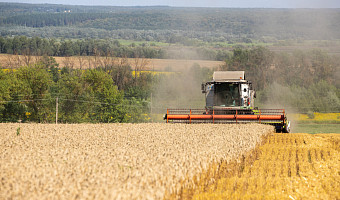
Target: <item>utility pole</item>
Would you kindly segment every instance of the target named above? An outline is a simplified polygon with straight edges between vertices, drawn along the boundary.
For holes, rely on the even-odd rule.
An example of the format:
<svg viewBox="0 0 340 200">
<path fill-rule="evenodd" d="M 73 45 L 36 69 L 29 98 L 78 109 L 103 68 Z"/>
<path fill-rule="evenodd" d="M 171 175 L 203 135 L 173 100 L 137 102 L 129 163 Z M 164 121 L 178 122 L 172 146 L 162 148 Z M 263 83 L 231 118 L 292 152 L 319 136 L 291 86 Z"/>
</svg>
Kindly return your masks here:
<svg viewBox="0 0 340 200">
<path fill-rule="evenodd" d="M 152 100 L 153 94 L 151 92 L 150 105 L 150 114 L 152 114 Z"/>
<path fill-rule="evenodd" d="M 57 125 L 58 121 L 58 97 L 56 97 L 56 122 L 55 122 Z"/>
<path fill-rule="evenodd" d="M 153 123 L 152 109 L 152 103 L 153 95 L 151 92 L 150 105 L 150 116 L 152 120 Z"/>
</svg>

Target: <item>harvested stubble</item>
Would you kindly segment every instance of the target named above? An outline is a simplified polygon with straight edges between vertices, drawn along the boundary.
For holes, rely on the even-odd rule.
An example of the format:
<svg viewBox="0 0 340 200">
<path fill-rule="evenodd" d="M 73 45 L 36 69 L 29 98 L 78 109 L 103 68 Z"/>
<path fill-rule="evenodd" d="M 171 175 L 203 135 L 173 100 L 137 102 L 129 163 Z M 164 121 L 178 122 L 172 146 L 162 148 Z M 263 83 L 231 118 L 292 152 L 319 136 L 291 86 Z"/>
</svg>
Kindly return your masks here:
<svg viewBox="0 0 340 200">
<path fill-rule="evenodd" d="M 243 158 L 243 161 L 234 165 L 229 164 L 228 169 L 235 169 L 234 173 L 230 173 L 222 166 L 217 174 L 219 175 L 212 184 L 204 187 L 203 179 L 198 187 L 193 189 L 187 188 L 183 189 L 181 196 L 189 196 L 189 199 L 291 199 L 332 199 L 337 200 L 340 196 L 340 157 L 339 150 L 340 134 L 320 134 L 316 135 L 298 133 L 294 134 L 274 134 L 268 137 L 264 145 L 260 146 Z"/>
<path fill-rule="evenodd" d="M 208 169 L 211 163 L 233 159 L 252 149 L 261 141 L 261 137 L 272 132 L 272 127 L 258 124 L 238 125 L 224 125 L 202 124 L 191 125 L 185 124 L 61 124 L 0 124 L 0 199 L 73 199 L 77 198 L 84 199 L 162 199 L 164 195 L 176 192 L 185 184 L 189 184 L 192 177 Z M 20 134 L 15 133 L 20 125 Z"/>
</svg>

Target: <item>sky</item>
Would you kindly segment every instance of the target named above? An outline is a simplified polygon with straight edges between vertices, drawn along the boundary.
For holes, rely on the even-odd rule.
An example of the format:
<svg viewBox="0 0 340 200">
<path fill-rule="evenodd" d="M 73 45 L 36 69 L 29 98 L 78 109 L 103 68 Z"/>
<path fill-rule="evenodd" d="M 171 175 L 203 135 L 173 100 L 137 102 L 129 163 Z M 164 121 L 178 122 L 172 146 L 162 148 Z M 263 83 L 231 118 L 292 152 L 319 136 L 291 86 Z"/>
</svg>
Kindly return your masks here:
<svg viewBox="0 0 340 200">
<path fill-rule="evenodd" d="M 77 5 L 96 5 L 119 6 L 147 6 L 162 5 L 178 7 L 216 7 L 249 8 L 340 8 L 340 0 L 70 0 L 6 0 L 0 0 L 0 2 L 8 2 L 31 3 L 47 3 L 54 4 Z"/>
</svg>

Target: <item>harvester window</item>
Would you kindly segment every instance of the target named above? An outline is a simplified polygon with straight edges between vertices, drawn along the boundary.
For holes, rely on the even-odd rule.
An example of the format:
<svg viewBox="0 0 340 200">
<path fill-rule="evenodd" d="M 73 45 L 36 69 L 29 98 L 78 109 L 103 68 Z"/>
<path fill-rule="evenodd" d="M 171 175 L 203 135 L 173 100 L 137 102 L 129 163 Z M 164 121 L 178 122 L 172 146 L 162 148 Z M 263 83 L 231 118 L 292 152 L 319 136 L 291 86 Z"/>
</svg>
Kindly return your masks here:
<svg viewBox="0 0 340 200">
<path fill-rule="evenodd" d="M 215 106 L 230 107 L 236 106 L 240 106 L 240 98 L 239 85 L 237 84 L 228 83 L 225 83 L 221 84 L 215 85 Z"/>
</svg>

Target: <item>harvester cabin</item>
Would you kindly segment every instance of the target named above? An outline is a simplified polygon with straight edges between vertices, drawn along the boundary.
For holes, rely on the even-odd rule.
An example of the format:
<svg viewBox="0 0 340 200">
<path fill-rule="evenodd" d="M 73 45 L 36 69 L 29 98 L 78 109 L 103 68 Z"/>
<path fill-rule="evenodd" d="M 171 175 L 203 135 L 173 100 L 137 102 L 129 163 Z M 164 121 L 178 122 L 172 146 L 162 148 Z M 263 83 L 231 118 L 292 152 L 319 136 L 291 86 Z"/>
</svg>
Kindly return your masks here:
<svg viewBox="0 0 340 200">
<path fill-rule="evenodd" d="M 244 71 L 216 71 L 213 75 L 213 81 L 205 83 L 202 87 L 203 93 L 206 93 L 206 107 L 238 107 L 248 105 L 249 101 L 248 97 L 250 96 L 250 91 L 249 93 L 251 83 L 245 79 Z"/>
</svg>

